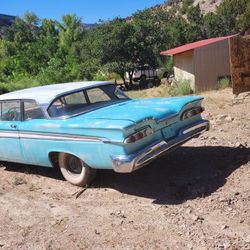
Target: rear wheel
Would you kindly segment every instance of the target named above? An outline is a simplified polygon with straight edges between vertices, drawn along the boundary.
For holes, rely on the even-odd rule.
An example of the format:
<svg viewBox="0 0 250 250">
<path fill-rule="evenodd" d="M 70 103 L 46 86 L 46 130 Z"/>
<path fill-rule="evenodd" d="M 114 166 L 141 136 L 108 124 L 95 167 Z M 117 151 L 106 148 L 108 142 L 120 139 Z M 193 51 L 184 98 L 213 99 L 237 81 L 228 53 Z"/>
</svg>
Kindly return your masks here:
<svg viewBox="0 0 250 250">
<path fill-rule="evenodd" d="M 59 166 L 62 174 L 67 181 L 74 185 L 81 186 L 85 186 L 91 182 L 95 176 L 96 170 L 89 167 L 81 160 L 75 156 L 70 154 L 64 153 L 60 153 L 59 156 Z"/>
</svg>

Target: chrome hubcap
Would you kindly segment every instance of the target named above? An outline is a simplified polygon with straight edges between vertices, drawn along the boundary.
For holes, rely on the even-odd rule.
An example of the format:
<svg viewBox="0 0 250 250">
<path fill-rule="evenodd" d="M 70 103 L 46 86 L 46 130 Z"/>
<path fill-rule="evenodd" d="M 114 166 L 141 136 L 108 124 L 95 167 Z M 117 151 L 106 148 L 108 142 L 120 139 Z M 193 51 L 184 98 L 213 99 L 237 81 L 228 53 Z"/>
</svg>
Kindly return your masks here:
<svg viewBox="0 0 250 250">
<path fill-rule="evenodd" d="M 68 171 L 74 174 L 80 174 L 82 171 L 82 167 L 81 163 L 79 159 L 73 156 L 69 156 L 67 160 Z"/>
</svg>

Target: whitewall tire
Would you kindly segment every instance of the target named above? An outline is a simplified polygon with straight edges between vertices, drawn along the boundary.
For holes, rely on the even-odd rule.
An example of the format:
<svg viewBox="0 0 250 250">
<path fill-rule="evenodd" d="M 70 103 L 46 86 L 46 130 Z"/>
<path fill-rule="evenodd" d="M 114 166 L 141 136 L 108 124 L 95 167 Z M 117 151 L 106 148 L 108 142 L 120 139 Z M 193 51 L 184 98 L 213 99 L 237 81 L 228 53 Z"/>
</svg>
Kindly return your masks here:
<svg viewBox="0 0 250 250">
<path fill-rule="evenodd" d="M 62 174 L 65 179 L 72 184 L 75 185 L 83 187 L 90 183 L 93 179 L 95 175 L 96 170 L 89 167 L 80 159 L 73 155 L 65 153 L 60 153 L 59 156 L 59 166 Z"/>
</svg>

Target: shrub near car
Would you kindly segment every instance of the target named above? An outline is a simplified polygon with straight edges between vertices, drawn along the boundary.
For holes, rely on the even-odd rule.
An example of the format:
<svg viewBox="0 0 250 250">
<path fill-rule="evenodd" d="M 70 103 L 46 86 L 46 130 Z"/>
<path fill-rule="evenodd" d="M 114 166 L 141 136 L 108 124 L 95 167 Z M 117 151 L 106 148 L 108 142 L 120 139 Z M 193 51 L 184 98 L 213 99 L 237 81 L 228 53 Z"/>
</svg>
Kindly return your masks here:
<svg viewBox="0 0 250 250">
<path fill-rule="evenodd" d="M 0 95 L 0 108 L 1 112 L 0 127 L 0 160 L 49 167 L 59 167 L 66 180 L 75 185 L 83 186 L 90 182 L 94 175 L 96 169 L 111 169 L 120 173 L 129 173 L 146 165 L 154 159 L 194 137 L 209 129 L 209 122 L 201 118 L 202 109 L 201 104 L 203 98 L 195 96 L 143 99 L 131 99 L 112 83 L 106 82 L 81 82 L 52 85 L 31 88 Z"/>
</svg>

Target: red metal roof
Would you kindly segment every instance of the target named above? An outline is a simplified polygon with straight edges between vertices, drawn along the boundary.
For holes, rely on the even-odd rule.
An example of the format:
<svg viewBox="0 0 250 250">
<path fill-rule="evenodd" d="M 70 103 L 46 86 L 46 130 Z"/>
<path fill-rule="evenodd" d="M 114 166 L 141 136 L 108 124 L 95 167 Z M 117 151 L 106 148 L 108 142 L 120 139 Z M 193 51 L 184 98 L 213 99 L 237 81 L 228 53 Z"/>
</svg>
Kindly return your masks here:
<svg viewBox="0 0 250 250">
<path fill-rule="evenodd" d="M 204 46 L 220 41 L 227 39 L 235 35 L 230 35 L 232 36 L 228 36 L 222 37 L 214 38 L 202 40 L 195 42 L 191 43 L 178 47 L 174 48 L 169 50 L 163 51 L 159 54 L 163 55 L 174 55 L 182 53 L 187 51 L 192 50 L 196 48 Z"/>
</svg>

